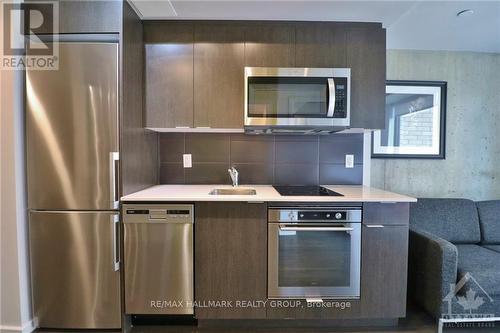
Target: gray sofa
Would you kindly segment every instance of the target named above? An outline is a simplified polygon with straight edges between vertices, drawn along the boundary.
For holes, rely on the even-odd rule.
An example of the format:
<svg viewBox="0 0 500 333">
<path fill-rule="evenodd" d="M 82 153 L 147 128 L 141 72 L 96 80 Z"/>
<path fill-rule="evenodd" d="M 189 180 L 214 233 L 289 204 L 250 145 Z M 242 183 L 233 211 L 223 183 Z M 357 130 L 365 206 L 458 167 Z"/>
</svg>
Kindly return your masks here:
<svg viewBox="0 0 500 333">
<path fill-rule="evenodd" d="M 500 201 L 491 201 L 475 202 L 464 199 L 423 199 L 410 206 L 410 221 L 409 274 L 410 296 L 422 307 L 436 318 L 465 313 L 500 317 Z M 473 290 L 475 294 L 467 295 L 467 290 Z"/>
</svg>

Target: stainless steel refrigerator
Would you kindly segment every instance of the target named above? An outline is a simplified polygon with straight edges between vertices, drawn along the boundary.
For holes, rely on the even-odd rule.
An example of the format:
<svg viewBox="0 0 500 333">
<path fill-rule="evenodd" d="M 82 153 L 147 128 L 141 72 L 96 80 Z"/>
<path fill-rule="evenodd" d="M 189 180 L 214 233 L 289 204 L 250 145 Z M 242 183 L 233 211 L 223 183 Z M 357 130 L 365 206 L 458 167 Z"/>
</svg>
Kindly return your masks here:
<svg viewBox="0 0 500 333">
<path fill-rule="evenodd" d="M 121 327 L 121 316 L 119 262 L 118 166 L 119 161 L 118 148 L 118 44 L 111 42 L 59 42 L 59 70 L 26 70 L 26 150 L 33 308 L 40 327 L 81 329 L 92 328 L 104 329 Z"/>
</svg>

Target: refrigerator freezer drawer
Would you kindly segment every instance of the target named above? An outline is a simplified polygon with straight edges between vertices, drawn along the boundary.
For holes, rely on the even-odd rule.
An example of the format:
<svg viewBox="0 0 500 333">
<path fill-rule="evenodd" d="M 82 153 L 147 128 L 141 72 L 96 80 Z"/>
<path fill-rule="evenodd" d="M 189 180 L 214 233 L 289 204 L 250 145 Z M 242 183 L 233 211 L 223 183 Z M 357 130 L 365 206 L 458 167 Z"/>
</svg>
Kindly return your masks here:
<svg viewBox="0 0 500 333">
<path fill-rule="evenodd" d="M 39 326 L 45 328 L 76 329 L 109 329 L 121 327 L 121 315 L 119 261 L 119 235 L 118 212 L 53 212 L 31 211 L 29 216 L 31 264 L 34 315 L 38 318 Z"/>
<path fill-rule="evenodd" d="M 145 223 L 137 222 L 124 222 L 124 226 L 125 300 L 125 313 L 130 314 L 193 314 L 194 289 L 193 284 L 193 221 L 180 223 L 166 219 L 161 222 L 150 219 L 148 214 L 144 214 Z M 186 209 L 192 212 L 192 205 Z"/>
</svg>

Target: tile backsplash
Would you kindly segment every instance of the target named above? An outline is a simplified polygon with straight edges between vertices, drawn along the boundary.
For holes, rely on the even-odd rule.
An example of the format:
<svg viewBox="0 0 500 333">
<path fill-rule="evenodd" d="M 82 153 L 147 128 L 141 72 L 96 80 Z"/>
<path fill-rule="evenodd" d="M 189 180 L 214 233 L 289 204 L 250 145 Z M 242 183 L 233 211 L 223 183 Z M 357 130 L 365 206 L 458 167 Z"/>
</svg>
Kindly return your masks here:
<svg viewBox="0 0 500 333">
<path fill-rule="evenodd" d="M 160 184 L 231 184 L 227 169 L 233 165 L 238 169 L 240 184 L 280 184 L 293 185 L 336 184 L 353 185 L 362 184 L 363 170 L 363 134 L 335 134 L 327 136 L 262 136 L 239 134 L 177 133 L 162 133 L 159 137 Z M 192 154 L 192 168 L 183 168 L 183 154 Z M 354 154 L 354 168 L 345 168 L 345 154 Z"/>
</svg>

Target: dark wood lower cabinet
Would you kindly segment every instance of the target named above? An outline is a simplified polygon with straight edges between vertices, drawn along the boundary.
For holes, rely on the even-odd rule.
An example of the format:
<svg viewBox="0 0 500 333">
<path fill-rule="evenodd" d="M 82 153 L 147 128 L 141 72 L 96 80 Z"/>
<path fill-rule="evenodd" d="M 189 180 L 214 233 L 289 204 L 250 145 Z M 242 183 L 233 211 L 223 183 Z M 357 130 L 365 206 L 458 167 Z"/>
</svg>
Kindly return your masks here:
<svg viewBox="0 0 500 333">
<path fill-rule="evenodd" d="M 407 267 L 408 239 L 408 225 L 380 225 L 370 226 L 362 225 L 362 256 L 361 279 L 361 294 L 359 300 L 325 300 L 322 305 L 311 306 L 304 300 L 288 300 L 289 304 L 268 304 L 267 318 L 272 319 L 354 319 L 358 318 L 389 319 L 405 317 L 406 313 Z"/>
<path fill-rule="evenodd" d="M 195 298 L 199 305 L 195 310 L 195 314 L 198 319 L 255 319 L 342 320 L 360 319 L 373 320 L 397 319 L 406 315 L 408 228 L 406 215 L 398 219 L 402 224 L 394 224 L 390 214 L 371 212 L 382 207 L 387 211 L 386 206 L 368 205 L 365 210 L 372 222 L 378 224 L 362 225 L 361 298 L 356 300 L 331 300 L 325 299 L 323 304 L 310 305 L 303 299 L 267 299 L 267 205 L 236 202 L 199 202 L 195 207 Z M 268 300 L 266 304 L 248 302 L 260 302 Z"/>
<path fill-rule="evenodd" d="M 363 224 L 368 225 L 409 225 L 409 203 L 387 203 L 367 202 L 363 204 Z"/>
<path fill-rule="evenodd" d="M 371 227 L 364 225 L 362 231 L 361 309 L 360 313 L 360 317 L 367 318 L 392 318 L 405 317 L 406 313 L 407 271 L 408 237 L 409 230 L 407 225 L 381 225 L 381 227 Z"/>
<path fill-rule="evenodd" d="M 199 319 L 263 319 L 267 316 L 265 306 L 247 306 L 251 303 L 238 303 L 242 301 L 265 301 L 267 296 L 267 204 L 259 204 L 235 202 L 200 202 L 195 205 L 195 299 L 201 305 L 195 309 L 195 316 Z M 216 302 L 214 306 L 204 307 L 211 302 Z M 225 305 L 220 301 L 232 302 Z"/>
</svg>

